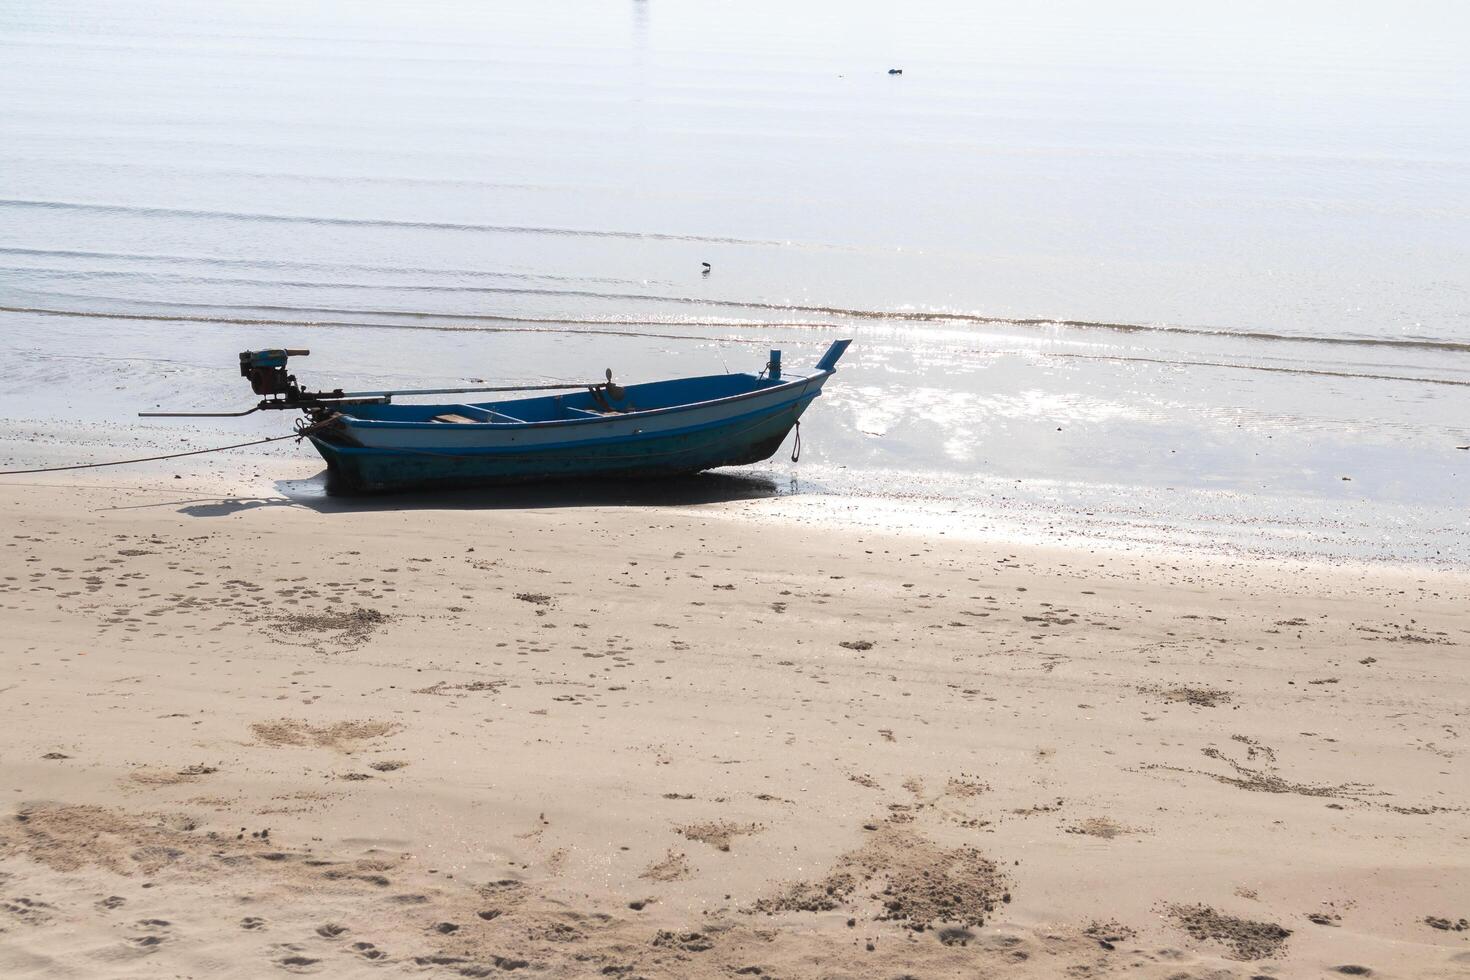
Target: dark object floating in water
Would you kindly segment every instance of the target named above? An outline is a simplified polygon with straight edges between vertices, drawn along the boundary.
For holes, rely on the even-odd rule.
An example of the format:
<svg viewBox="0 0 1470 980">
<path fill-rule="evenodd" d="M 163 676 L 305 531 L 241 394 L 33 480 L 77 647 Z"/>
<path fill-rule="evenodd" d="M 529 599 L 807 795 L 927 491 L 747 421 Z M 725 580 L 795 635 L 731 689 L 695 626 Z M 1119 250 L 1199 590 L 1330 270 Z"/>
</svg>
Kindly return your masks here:
<svg viewBox="0 0 1470 980">
<path fill-rule="evenodd" d="M 621 386 L 608 379 L 598 383 L 358 392 L 304 390 L 287 370 L 288 357 L 309 352 L 284 350 L 248 351 L 240 355 L 241 372 L 262 399 L 253 410 L 301 410 L 307 418 L 297 429 L 324 456 L 334 488 L 367 492 L 492 485 L 553 479 L 634 478 L 688 474 L 718 467 L 754 463 L 771 457 L 795 426 L 799 429 L 799 418 L 832 375 L 851 340 L 834 341 L 810 374 L 783 374 L 780 351 L 772 350 L 766 367 L 760 373 L 722 374 Z M 561 394 L 479 403 L 393 404 L 396 396 L 550 390 Z"/>
<path fill-rule="evenodd" d="M 890 75 L 899 75 L 903 74 L 903 69 L 899 68 L 890 68 L 887 73 Z"/>
</svg>

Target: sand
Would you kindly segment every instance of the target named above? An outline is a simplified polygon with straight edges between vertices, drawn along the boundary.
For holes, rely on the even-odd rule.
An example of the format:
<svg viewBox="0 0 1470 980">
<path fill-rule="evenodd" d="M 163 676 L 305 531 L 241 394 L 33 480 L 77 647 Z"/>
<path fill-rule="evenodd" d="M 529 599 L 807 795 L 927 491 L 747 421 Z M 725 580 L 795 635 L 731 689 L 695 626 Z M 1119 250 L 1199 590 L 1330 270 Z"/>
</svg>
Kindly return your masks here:
<svg viewBox="0 0 1470 980">
<path fill-rule="evenodd" d="M 1465 766 L 1470 638 L 1464 574 L 1056 548 L 787 520 L 769 500 L 678 507 L 396 508 L 390 500 L 345 510 L 214 498 L 185 482 L 134 487 L 56 481 L 0 485 L 0 711 L 0 975 L 90 977 L 335 975 L 695 977 L 1128 977 L 1463 976 L 1470 972 L 1470 785 Z"/>
</svg>

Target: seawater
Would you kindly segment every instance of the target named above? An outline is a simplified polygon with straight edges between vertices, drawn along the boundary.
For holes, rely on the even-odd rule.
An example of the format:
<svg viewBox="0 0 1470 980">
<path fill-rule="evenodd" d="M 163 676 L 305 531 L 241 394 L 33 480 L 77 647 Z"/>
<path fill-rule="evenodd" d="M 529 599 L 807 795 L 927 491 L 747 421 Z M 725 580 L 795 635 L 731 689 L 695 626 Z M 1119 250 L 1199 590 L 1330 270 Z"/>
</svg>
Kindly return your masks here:
<svg viewBox="0 0 1470 980">
<path fill-rule="evenodd" d="M 230 437 L 279 429 L 278 416 L 219 423 L 136 423 L 138 409 L 238 406 L 248 402 L 233 356 L 249 346 L 311 346 L 302 377 L 357 388 L 598 378 L 610 366 L 620 381 L 759 368 L 775 346 L 795 371 L 839 335 L 858 341 L 804 424 L 801 463 L 779 456 L 750 474 L 785 490 L 930 502 L 963 522 L 1027 526 L 1049 535 L 1466 564 L 1470 417 L 1470 71 L 1461 46 L 1470 18 L 1462 4 L 1069 4 L 629 3 L 496 4 L 15 2 L 0 9 L 0 348 L 9 367 L 0 406 L 10 425 L 9 459 L 25 460 L 31 435 L 86 428 L 98 446 L 186 431 Z"/>
</svg>

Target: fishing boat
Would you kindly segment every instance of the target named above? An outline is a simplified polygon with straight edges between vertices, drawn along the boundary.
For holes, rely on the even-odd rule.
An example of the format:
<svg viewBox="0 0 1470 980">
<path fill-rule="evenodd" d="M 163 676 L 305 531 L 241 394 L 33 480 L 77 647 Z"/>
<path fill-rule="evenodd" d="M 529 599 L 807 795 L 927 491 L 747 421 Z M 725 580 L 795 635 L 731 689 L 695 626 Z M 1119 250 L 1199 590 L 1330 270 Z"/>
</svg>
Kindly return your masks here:
<svg viewBox="0 0 1470 980">
<path fill-rule="evenodd" d="M 821 392 L 851 340 L 834 341 L 809 374 L 787 373 L 782 368 L 780 351 L 773 350 L 760 373 L 728 373 L 626 385 L 615 384 L 610 369 L 598 383 L 363 392 L 305 391 L 287 368 L 289 358 L 310 353 L 296 349 L 242 352 L 240 370 L 263 400 L 252 410 L 302 410 L 298 431 L 322 454 L 336 488 L 364 493 L 584 478 L 640 478 L 693 473 L 717 467 L 754 463 L 772 457 L 795 426 L 806 409 Z M 501 400 L 400 404 L 394 397 L 522 392 L 561 392 Z"/>
</svg>

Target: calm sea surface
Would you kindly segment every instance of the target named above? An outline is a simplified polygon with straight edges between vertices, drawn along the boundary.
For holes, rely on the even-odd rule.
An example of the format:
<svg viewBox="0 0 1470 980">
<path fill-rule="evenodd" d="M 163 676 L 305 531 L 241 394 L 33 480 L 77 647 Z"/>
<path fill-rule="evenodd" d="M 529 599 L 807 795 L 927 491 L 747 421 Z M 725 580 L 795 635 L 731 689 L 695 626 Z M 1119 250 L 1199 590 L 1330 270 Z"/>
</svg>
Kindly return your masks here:
<svg viewBox="0 0 1470 980">
<path fill-rule="evenodd" d="M 804 421 L 804 456 L 750 469 L 777 490 L 953 504 L 954 520 L 1029 528 L 1046 535 L 1470 565 L 1470 413 L 1470 8 L 1458 3 L 1013 4 L 828 2 L 148 3 L 13 0 L 0 6 L 0 350 L 6 357 L 0 463 L 159 443 L 265 434 L 284 419 L 137 424 L 131 413 L 155 407 L 239 408 L 250 401 L 233 361 L 245 347 L 311 346 L 303 379 L 348 387 L 595 378 L 610 365 L 621 381 L 759 368 L 773 346 L 798 370 L 836 336 L 856 337 L 848 362 Z"/>
</svg>

